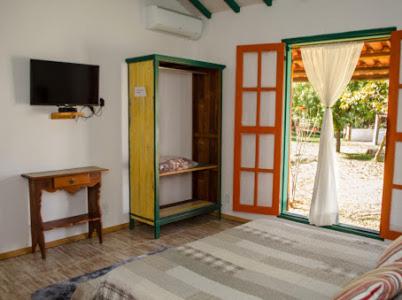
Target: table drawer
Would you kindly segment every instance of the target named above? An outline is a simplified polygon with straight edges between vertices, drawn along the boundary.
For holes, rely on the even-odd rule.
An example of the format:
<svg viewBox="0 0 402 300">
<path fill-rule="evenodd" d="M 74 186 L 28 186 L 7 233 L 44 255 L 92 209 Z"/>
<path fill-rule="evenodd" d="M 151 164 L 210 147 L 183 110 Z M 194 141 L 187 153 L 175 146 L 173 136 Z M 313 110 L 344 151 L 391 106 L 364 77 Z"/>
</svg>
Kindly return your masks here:
<svg viewBox="0 0 402 300">
<path fill-rule="evenodd" d="M 60 188 L 72 186 L 81 185 L 86 185 L 90 183 L 90 175 L 88 174 L 82 174 L 78 175 L 74 175 L 54 178 L 54 187 L 56 188 Z"/>
</svg>

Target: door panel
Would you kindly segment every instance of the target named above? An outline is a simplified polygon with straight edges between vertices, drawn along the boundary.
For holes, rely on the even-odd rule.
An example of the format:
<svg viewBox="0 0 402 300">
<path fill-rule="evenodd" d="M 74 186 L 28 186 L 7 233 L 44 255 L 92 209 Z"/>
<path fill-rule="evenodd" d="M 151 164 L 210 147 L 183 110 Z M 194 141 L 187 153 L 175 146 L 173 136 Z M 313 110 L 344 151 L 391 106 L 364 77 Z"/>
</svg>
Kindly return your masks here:
<svg viewBox="0 0 402 300">
<path fill-rule="evenodd" d="M 399 89 L 398 94 L 397 111 L 397 132 L 402 132 L 402 89 Z"/>
<path fill-rule="evenodd" d="M 241 205 L 253 205 L 254 201 L 254 190 L 255 174 L 252 172 L 241 172 L 241 178 L 240 185 L 241 183 L 240 192 L 240 201 Z"/>
<path fill-rule="evenodd" d="M 244 168 L 252 168 L 255 166 L 256 136 L 255 134 L 242 134 L 241 139 L 241 146 L 242 144 L 241 153 L 241 167 Z"/>
<path fill-rule="evenodd" d="M 275 114 L 270 113 L 270 112 L 274 112 L 276 108 L 275 99 L 276 101 L 276 93 L 272 91 L 268 92 L 261 92 L 260 107 L 260 125 L 263 126 L 271 127 L 275 126 Z"/>
<path fill-rule="evenodd" d="M 242 118 L 242 126 L 256 126 L 256 122 L 257 116 L 256 118 L 257 108 L 257 93 L 255 92 L 243 92 L 243 96 L 242 111 L 243 111 Z"/>
<path fill-rule="evenodd" d="M 276 69 L 277 53 L 274 51 L 267 51 L 269 52 L 263 51 L 265 52 L 261 52 L 261 86 L 264 87 L 275 87 L 276 85 Z"/>
<path fill-rule="evenodd" d="M 257 205 L 260 207 L 272 207 L 272 203 L 273 183 L 273 174 L 271 173 L 259 173 L 258 178 L 258 184 L 259 188 L 258 190 Z"/>
<path fill-rule="evenodd" d="M 402 185 L 402 142 L 396 142 L 395 147 L 395 160 L 394 165 L 397 166 L 401 166 L 399 167 L 395 167 L 394 170 L 394 184 L 401 185 Z"/>
<path fill-rule="evenodd" d="M 391 214 L 390 223 L 390 231 L 395 232 L 402 232 L 402 219 L 400 215 L 400 212 L 402 212 L 402 189 L 393 189 L 392 194 L 391 212 L 399 212 L 399 214 L 397 213 L 393 213 Z"/>
<path fill-rule="evenodd" d="M 243 63 L 244 67 L 243 76 L 243 86 L 246 87 L 256 87 L 257 85 L 258 75 L 256 71 L 258 66 L 258 55 L 255 51 L 250 53 L 246 53 L 243 57 Z"/>
<path fill-rule="evenodd" d="M 234 177 L 233 206 L 235 211 L 279 215 L 279 201 L 281 162 L 282 122 L 283 80 L 284 54 L 284 44 L 269 44 L 238 46 L 237 55 L 235 134 Z"/>
<path fill-rule="evenodd" d="M 401 54 L 400 51 L 402 48 L 402 40 L 400 36 L 401 36 L 401 31 L 394 33 L 395 39 L 396 40 L 391 42 L 396 45 L 398 42 L 399 44 L 399 53 L 397 53 L 395 51 L 395 55 L 397 55 L 399 54 L 399 58 L 401 57 L 400 54 Z M 402 72 L 402 61 L 400 58 L 399 65 L 399 81 L 401 84 Z M 396 60 L 397 62 L 397 59 Z"/>
<path fill-rule="evenodd" d="M 402 231 L 402 170 L 401 172 L 402 165 L 402 75 L 401 45 L 402 41 L 402 31 L 396 31 L 392 33 L 391 42 L 390 80 L 389 95 L 388 131 L 387 135 L 385 163 L 383 201 L 382 208 L 380 233 L 383 238 L 394 239 L 401 235 Z"/>
<path fill-rule="evenodd" d="M 274 156 L 275 148 L 274 150 L 275 140 L 275 135 L 271 134 L 260 134 L 259 137 L 259 157 L 258 162 L 259 160 L 258 168 L 262 169 L 266 169 L 273 170 L 274 168 Z"/>
</svg>

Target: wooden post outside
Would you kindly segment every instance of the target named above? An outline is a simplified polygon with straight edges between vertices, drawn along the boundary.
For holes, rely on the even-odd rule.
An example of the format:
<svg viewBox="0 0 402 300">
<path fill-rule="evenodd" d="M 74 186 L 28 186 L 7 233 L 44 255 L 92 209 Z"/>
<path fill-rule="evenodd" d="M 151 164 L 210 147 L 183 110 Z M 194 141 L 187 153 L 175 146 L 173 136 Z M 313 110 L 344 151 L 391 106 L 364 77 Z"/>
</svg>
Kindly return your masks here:
<svg viewBox="0 0 402 300">
<path fill-rule="evenodd" d="M 380 128 L 380 124 L 381 116 L 378 114 L 376 114 L 375 117 L 375 122 L 374 126 L 373 137 L 372 141 L 373 145 L 378 145 L 379 134 Z"/>
<path fill-rule="evenodd" d="M 347 125 L 346 130 L 346 134 L 345 138 L 347 141 L 351 141 L 352 130 L 352 126 L 351 125 Z"/>
</svg>

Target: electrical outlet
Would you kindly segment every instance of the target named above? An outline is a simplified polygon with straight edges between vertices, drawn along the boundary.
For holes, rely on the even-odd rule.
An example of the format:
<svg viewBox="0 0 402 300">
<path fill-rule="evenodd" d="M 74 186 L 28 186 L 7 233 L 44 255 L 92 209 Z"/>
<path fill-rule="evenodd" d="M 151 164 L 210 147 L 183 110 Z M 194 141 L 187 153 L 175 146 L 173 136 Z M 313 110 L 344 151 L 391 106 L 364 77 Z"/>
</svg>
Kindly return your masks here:
<svg viewBox="0 0 402 300">
<path fill-rule="evenodd" d="M 223 205 L 224 209 L 230 209 L 231 197 L 230 193 L 225 193 L 223 201 Z"/>
<path fill-rule="evenodd" d="M 224 198 L 224 202 L 225 204 L 229 204 L 230 202 L 230 194 L 229 193 L 225 193 Z"/>
</svg>

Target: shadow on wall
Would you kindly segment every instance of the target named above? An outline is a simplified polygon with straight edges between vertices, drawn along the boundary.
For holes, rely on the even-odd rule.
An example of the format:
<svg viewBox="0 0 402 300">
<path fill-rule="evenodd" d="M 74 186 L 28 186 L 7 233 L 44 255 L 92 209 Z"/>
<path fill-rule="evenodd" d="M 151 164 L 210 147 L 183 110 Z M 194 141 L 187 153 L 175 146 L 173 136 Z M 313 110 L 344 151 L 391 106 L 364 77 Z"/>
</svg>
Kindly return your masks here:
<svg viewBox="0 0 402 300">
<path fill-rule="evenodd" d="M 17 103 L 22 104 L 30 104 L 30 58 L 24 57 L 11 57 L 11 63 L 13 80 L 14 88 L 14 98 Z"/>
<path fill-rule="evenodd" d="M 30 245 L 30 237 L 29 206 L 29 197 L 28 186 L 23 178 L 18 175 L 1 179 L 0 180 L 0 190 L 2 193 L 0 196 L 1 207 L 0 214 L 0 219 L 2 220 L 2 224 L 7 224 L 7 226 L 0 226 L 0 253 L 16 249 L 21 247 L 21 240 L 25 241 L 26 246 Z M 7 240 L 7 245 L 2 244 L 1 239 Z"/>
<path fill-rule="evenodd" d="M 128 124 L 129 120 L 128 117 L 129 113 L 128 88 L 128 67 L 125 61 L 121 63 L 121 99 L 122 107 L 121 105 L 122 121 L 121 125 L 122 127 L 122 135 L 121 133 L 122 141 L 122 204 L 123 214 L 129 211 L 130 194 L 129 179 L 129 135 Z"/>
</svg>

